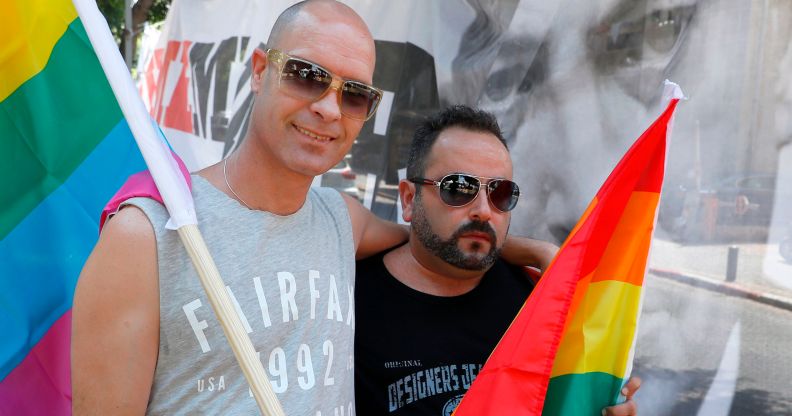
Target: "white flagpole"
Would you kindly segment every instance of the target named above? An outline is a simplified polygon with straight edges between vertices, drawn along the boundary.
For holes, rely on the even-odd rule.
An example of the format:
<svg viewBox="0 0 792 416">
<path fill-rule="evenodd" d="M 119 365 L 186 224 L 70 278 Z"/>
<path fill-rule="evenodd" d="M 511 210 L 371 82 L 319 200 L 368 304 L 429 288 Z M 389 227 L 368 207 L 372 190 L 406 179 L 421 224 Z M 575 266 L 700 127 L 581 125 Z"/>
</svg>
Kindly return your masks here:
<svg viewBox="0 0 792 416">
<path fill-rule="evenodd" d="M 72 0 L 75 6 L 96 54 L 160 193 L 171 217 L 167 227 L 176 229 L 197 271 L 204 289 L 251 389 L 262 414 L 272 416 L 284 415 L 283 410 L 269 383 L 261 363 L 225 289 L 225 285 L 199 231 L 192 198 L 188 187 L 176 163 L 145 108 L 106 23 L 93 0 Z"/>
<path fill-rule="evenodd" d="M 645 293 L 644 287 L 642 284 L 637 312 L 635 317 L 636 325 L 628 356 L 624 375 L 622 383 L 622 388 L 628 382 L 632 372 L 635 353 L 638 335 L 638 328 L 643 308 Z M 663 102 L 662 111 L 665 111 L 673 100 L 685 100 L 686 98 L 680 86 L 672 81 L 665 79 L 664 84 L 661 102 Z M 655 232 L 657 228 L 658 215 L 660 207 L 659 200 L 654 212 L 654 221 L 649 249 L 646 256 L 647 260 L 645 265 L 644 276 L 648 275 L 649 269 L 649 261 L 652 257 L 652 250 Z M 667 153 L 672 134 L 673 123 L 676 112 L 675 110 L 668 122 L 666 129 L 666 139 L 665 148 Z M 668 156 L 666 152 L 664 163 L 664 177 L 667 169 Z M 619 394 L 617 401 L 622 404 L 626 399 L 625 396 Z"/>
</svg>

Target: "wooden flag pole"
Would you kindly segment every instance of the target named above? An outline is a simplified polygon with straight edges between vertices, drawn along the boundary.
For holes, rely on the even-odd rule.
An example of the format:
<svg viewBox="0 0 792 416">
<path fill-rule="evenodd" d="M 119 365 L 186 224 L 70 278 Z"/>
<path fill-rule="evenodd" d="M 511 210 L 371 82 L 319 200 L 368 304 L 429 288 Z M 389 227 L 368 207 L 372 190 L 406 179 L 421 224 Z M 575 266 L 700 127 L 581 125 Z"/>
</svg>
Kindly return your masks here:
<svg viewBox="0 0 792 416">
<path fill-rule="evenodd" d="M 164 141 L 160 139 L 154 124 L 146 110 L 111 34 L 104 18 L 99 11 L 94 0 L 72 0 L 116 98 L 171 217 L 170 223 L 177 231 L 191 259 L 212 307 L 223 329 L 224 333 L 247 380 L 262 414 L 269 416 L 283 416 L 284 412 L 270 385 L 261 363 L 233 305 L 217 268 L 199 231 L 191 195 L 185 181 Z"/>
<path fill-rule="evenodd" d="M 231 347 L 249 384 L 260 409 L 263 415 L 280 416 L 285 414 L 267 379 L 260 361 L 225 288 L 223 281 L 199 230 L 197 226 L 192 224 L 179 227 L 177 231 L 195 267 L 211 305 L 216 314 Z"/>
</svg>

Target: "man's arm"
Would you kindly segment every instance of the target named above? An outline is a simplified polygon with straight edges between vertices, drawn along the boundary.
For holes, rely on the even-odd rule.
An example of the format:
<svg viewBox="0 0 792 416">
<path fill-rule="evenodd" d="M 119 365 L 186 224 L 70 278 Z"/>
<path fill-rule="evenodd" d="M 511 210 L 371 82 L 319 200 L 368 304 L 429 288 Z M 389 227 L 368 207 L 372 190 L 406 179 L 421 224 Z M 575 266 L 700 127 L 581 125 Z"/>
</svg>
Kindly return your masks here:
<svg viewBox="0 0 792 416">
<path fill-rule="evenodd" d="M 356 259 L 362 259 L 399 244 L 406 242 L 409 236 L 409 228 L 377 217 L 373 213 L 367 209 L 356 199 L 348 195 L 341 193 L 347 205 L 351 220 L 355 242 L 356 254 Z"/>
<path fill-rule="evenodd" d="M 536 267 L 543 271 L 547 270 L 559 247 L 549 242 L 511 235 L 508 235 L 502 249 L 501 256 L 507 262 L 514 265 Z"/>
<path fill-rule="evenodd" d="M 88 414 L 145 414 L 157 359 L 159 339 L 159 294 L 156 243 L 153 228 L 143 212 L 133 207 L 122 210 L 106 223 L 96 246 L 82 270 L 74 296 L 71 345 L 73 410 L 75 415 Z"/>
</svg>

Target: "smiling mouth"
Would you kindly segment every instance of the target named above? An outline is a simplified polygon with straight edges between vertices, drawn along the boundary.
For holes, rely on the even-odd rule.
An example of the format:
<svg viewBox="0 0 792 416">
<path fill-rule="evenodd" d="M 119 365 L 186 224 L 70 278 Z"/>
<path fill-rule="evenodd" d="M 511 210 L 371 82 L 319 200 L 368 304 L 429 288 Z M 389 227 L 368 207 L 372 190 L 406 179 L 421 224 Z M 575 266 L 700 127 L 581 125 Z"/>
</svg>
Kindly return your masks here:
<svg viewBox="0 0 792 416">
<path fill-rule="evenodd" d="M 296 130 L 304 135 L 309 137 L 319 142 L 326 143 L 331 141 L 335 138 L 332 137 L 320 135 L 300 127 L 296 125 L 293 125 Z"/>
</svg>

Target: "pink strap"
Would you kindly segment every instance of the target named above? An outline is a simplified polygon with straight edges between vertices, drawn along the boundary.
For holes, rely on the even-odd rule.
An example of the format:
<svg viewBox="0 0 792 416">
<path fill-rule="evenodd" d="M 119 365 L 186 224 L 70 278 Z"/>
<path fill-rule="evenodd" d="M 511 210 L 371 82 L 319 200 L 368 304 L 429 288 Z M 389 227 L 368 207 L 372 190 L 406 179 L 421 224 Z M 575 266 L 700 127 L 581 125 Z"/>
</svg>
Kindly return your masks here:
<svg viewBox="0 0 792 416">
<path fill-rule="evenodd" d="M 136 197 L 144 197 L 153 199 L 162 204 L 164 204 L 162 197 L 159 192 L 149 171 L 145 170 L 132 175 L 114 196 L 110 200 L 103 210 L 100 219 L 99 229 L 101 230 L 108 217 L 115 214 L 118 210 L 120 205 L 127 200 Z M 184 163 L 175 153 L 171 152 L 177 163 L 190 189 L 192 184 L 190 174 Z"/>
</svg>

